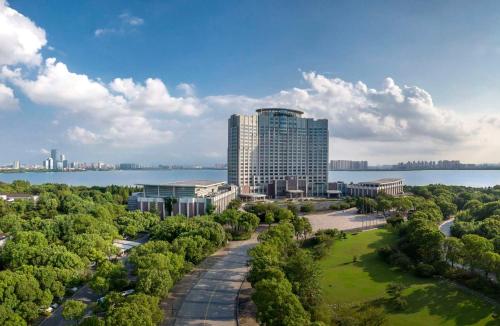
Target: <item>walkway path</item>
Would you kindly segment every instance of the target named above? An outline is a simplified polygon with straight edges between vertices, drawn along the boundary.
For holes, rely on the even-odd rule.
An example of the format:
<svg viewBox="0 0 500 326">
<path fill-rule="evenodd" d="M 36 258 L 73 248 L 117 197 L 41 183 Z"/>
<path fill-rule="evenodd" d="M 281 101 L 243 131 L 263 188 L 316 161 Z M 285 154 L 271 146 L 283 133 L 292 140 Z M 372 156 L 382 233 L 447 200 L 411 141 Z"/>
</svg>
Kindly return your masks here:
<svg viewBox="0 0 500 326">
<path fill-rule="evenodd" d="M 218 251 L 204 261 L 192 272 L 175 285 L 168 298 L 161 304 L 167 317 L 162 325 L 222 325 L 236 325 L 236 304 L 238 293 L 248 271 L 247 261 L 249 257 L 247 251 L 257 244 L 257 233 L 250 240 L 230 242 L 227 247 Z"/>
</svg>

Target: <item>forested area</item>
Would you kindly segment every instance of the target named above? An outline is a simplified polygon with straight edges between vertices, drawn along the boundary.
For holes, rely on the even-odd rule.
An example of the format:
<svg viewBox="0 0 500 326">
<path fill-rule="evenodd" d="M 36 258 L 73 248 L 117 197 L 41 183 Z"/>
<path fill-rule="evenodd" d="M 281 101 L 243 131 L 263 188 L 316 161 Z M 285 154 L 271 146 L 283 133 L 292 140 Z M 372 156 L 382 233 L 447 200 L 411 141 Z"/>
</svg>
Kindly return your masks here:
<svg viewBox="0 0 500 326">
<path fill-rule="evenodd" d="M 320 325 L 324 322 L 329 322 L 331 317 L 328 308 L 322 298 L 319 282 L 319 271 L 316 262 L 332 244 L 335 238 L 342 237 L 342 233 L 335 230 L 322 231 L 311 237 L 311 227 L 307 218 L 299 216 L 296 207 L 289 206 L 290 209 L 283 208 L 270 204 L 258 204 L 250 209 L 258 212 L 259 216 L 264 219 L 271 214 L 279 216 L 278 223 L 259 235 L 260 244 L 250 251 L 250 267 L 249 280 L 255 290 L 252 298 L 257 307 L 257 319 L 264 325 Z"/>
<path fill-rule="evenodd" d="M 405 270 L 414 272 L 417 276 L 426 277 L 440 275 L 496 298 L 500 298 L 500 287 L 497 282 L 500 275 L 500 187 L 480 189 L 454 186 L 430 185 L 417 187 L 407 187 L 413 196 L 405 197 L 411 201 L 411 208 L 406 222 L 401 219 L 391 220 L 395 230 L 399 236 L 399 241 L 396 245 L 380 249 L 379 254 L 384 260 Z M 452 237 L 446 237 L 439 231 L 439 225 L 445 218 L 454 217 L 455 221 L 451 228 Z"/>
<path fill-rule="evenodd" d="M 230 234 L 253 233 L 259 221 L 254 214 L 231 210 L 226 213 L 194 218 L 179 216 L 160 221 L 159 216 L 153 213 L 126 210 L 126 201 L 132 188 L 115 186 L 105 187 L 74 187 L 53 184 L 33 185 L 19 180 L 10 184 L 0 184 L 0 193 L 22 193 L 39 195 L 38 201 L 22 200 L 11 202 L 0 201 L 0 231 L 9 237 L 0 252 L 0 325 L 23 325 L 32 323 L 50 312 L 49 307 L 54 303 L 63 303 L 63 317 L 87 325 L 128 325 L 132 323 L 144 325 L 157 325 L 163 318 L 163 314 L 158 305 L 177 281 L 196 264 L 225 244 Z M 87 283 L 93 291 L 103 297 L 92 308 L 94 316 L 82 319 L 86 306 L 81 301 L 63 300 L 72 294 L 75 288 Z M 118 250 L 113 244 L 114 239 L 132 239 L 145 234 L 150 241 L 132 250 L 128 258 L 133 270 L 127 270 L 123 260 L 117 257 Z"/>
</svg>

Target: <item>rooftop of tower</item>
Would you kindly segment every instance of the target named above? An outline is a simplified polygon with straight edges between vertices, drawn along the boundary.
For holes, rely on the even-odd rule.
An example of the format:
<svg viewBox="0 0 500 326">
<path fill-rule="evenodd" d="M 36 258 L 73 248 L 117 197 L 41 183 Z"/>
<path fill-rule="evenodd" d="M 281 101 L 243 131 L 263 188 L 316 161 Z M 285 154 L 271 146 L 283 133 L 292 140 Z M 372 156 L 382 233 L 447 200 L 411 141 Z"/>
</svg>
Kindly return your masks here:
<svg viewBox="0 0 500 326">
<path fill-rule="evenodd" d="M 305 113 L 299 110 L 283 108 L 261 108 L 256 110 L 256 112 L 260 114 L 263 113 L 280 113 L 284 114 L 303 115 L 301 114 Z"/>
</svg>

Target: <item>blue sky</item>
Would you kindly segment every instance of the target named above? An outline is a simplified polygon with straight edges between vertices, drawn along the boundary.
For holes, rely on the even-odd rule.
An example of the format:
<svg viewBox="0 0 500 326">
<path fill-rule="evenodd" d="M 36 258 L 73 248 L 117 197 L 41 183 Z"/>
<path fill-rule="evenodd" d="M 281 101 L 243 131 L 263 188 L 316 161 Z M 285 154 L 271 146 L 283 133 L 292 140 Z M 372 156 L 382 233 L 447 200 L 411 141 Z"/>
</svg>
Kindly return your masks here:
<svg viewBox="0 0 500 326">
<path fill-rule="evenodd" d="M 29 52 L 18 58 L 0 52 L 0 65 L 5 68 L 0 83 L 13 92 L 5 91 L 3 109 L 0 95 L 0 137 L 4 140 L 0 163 L 15 160 L 42 161 L 46 149 L 57 147 L 71 159 L 178 163 L 208 163 L 225 161 L 225 124 L 230 113 L 250 113 L 260 105 L 300 106 L 309 116 L 331 120 L 331 159 L 366 159 L 375 163 L 420 159 L 461 159 L 465 161 L 500 161 L 500 153 L 491 139 L 500 134 L 498 97 L 500 57 L 500 2 L 482 1 L 481 6 L 469 1 L 114 1 L 10 1 L 7 5 L 0 0 L 3 14 L 10 17 L 2 22 L 12 29 L 0 35 L 0 45 L 14 53 L 21 43 L 14 41 L 22 29 L 14 25 L 22 21 L 26 34 L 40 28 L 45 34 L 21 46 Z"/>
</svg>

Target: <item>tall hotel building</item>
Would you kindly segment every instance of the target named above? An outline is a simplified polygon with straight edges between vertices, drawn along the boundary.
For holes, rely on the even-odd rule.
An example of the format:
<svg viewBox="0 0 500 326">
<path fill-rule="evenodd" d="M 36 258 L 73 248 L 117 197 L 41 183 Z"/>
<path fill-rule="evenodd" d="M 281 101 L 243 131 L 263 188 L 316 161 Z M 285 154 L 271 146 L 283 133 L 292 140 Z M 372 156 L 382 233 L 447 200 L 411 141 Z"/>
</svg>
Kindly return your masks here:
<svg viewBox="0 0 500 326">
<path fill-rule="evenodd" d="M 266 195 L 273 198 L 278 197 L 322 196 L 326 194 L 328 179 L 328 121 L 324 119 L 315 120 L 310 118 L 302 118 L 302 111 L 280 108 L 263 108 L 257 110 L 257 114 L 249 116 L 241 115 L 232 115 L 228 122 L 228 183 L 240 186 L 240 194 L 249 196 L 257 194 Z"/>
</svg>

